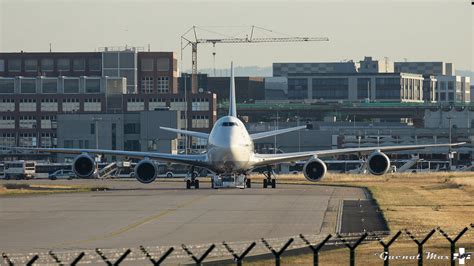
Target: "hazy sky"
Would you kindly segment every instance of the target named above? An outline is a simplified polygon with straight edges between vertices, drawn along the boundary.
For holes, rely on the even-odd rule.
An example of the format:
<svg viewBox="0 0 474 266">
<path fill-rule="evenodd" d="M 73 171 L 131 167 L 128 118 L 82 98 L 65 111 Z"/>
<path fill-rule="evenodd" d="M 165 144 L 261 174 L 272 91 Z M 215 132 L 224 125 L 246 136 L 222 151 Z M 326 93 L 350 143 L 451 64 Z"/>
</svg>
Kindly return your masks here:
<svg viewBox="0 0 474 266">
<path fill-rule="evenodd" d="M 152 51 L 174 51 L 180 56 L 180 36 L 193 25 L 201 25 L 210 30 L 233 36 L 244 28 L 220 26 L 232 26 L 255 25 L 293 36 L 321 36 L 330 38 L 330 42 L 243 44 L 216 44 L 216 68 L 228 67 L 230 59 L 238 66 L 269 66 L 273 62 L 340 61 L 346 59 L 361 60 L 366 55 L 382 60 L 386 57 L 393 61 L 401 61 L 405 58 L 411 61 L 439 61 L 454 62 L 457 69 L 473 70 L 473 41 L 474 8 L 469 0 L 375 0 L 371 1 L 363 0 L 275 1 L 231 1 L 227 0 L 213 1 L 127 1 L 99 0 L 92 1 L 48 0 L 0 0 L 0 51 L 48 51 L 50 42 L 54 51 L 93 51 L 99 47 L 128 45 L 145 47 L 150 43 Z M 208 68 L 213 66 L 212 45 L 203 44 L 198 47 L 198 67 Z M 190 47 L 184 50 L 184 69 L 190 69 Z M 217 35 L 201 30 L 198 37 L 206 39 Z M 286 36 L 260 33 L 256 32 L 257 37 L 274 36 Z"/>
</svg>

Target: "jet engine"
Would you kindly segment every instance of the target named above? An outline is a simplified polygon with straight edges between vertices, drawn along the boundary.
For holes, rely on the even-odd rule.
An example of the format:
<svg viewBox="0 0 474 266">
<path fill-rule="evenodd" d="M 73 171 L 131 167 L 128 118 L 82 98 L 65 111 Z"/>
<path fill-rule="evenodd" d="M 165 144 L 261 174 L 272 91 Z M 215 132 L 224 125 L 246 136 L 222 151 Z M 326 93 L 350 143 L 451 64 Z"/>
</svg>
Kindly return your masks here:
<svg viewBox="0 0 474 266">
<path fill-rule="evenodd" d="M 92 176 L 95 172 L 97 168 L 96 161 L 95 163 L 94 159 L 87 154 L 83 154 L 76 157 L 73 162 L 72 167 L 73 170 L 76 175 L 77 176 L 81 178 L 87 178 Z"/>
<path fill-rule="evenodd" d="M 368 169 L 371 174 L 376 175 L 382 175 L 386 173 L 390 168 L 390 160 L 387 155 L 381 152 L 378 151 L 373 153 L 368 157 Z"/>
<path fill-rule="evenodd" d="M 325 174 L 326 174 L 327 170 L 326 164 L 321 160 L 317 158 L 313 158 L 309 160 L 308 160 L 304 166 L 303 171 L 304 175 L 307 180 L 312 182 L 316 182 L 322 179 Z"/>
<path fill-rule="evenodd" d="M 155 163 L 150 160 L 146 159 L 144 159 L 139 162 L 135 167 L 134 171 L 136 179 L 140 182 L 146 184 L 153 182 L 156 178 L 158 174 L 158 170 L 155 164 Z"/>
</svg>

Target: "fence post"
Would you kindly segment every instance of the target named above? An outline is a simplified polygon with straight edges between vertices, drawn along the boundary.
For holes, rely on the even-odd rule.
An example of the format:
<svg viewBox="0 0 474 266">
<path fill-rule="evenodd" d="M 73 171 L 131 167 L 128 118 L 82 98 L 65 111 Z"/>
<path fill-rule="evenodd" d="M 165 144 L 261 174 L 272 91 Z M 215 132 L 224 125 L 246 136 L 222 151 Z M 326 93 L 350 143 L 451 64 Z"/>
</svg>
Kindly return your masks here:
<svg viewBox="0 0 474 266">
<path fill-rule="evenodd" d="M 319 252 L 320 250 L 332 236 L 330 233 L 322 242 L 318 243 L 320 244 L 313 245 L 301 234 L 300 233 L 300 238 L 305 242 L 312 251 L 313 253 L 313 264 L 314 266 L 318 266 L 319 262 Z"/>
<path fill-rule="evenodd" d="M 183 243 L 181 246 L 186 253 L 195 261 L 196 265 L 202 265 L 202 261 L 206 258 L 215 247 L 215 245 L 213 244 L 202 254 L 200 258 L 197 258 Z"/>
<path fill-rule="evenodd" d="M 158 260 L 154 260 L 147 250 L 146 250 L 144 246 L 140 245 L 140 249 L 150 261 L 154 265 L 156 266 L 161 264 L 174 250 L 173 246 L 172 248 L 171 246 Z"/>
<path fill-rule="evenodd" d="M 237 255 L 233 249 L 224 241 L 223 244 L 229 253 L 231 253 L 234 258 L 234 260 L 236 263 L 236 265 L 241 266 L 243 258 L 256 246 L 256 242 L 252 242 L 243 252 L 241 255 Z"/>
<path fill-rule="evenodd" d="M 448 234 L 440 228 L 438 226 L 438 229 L 443 236 L 450 242 L 450 253 L 451 265 L 454 266 L 456 265 L 454 255 L 456 246 L 456 242 L 461 238 L 468 229 L 468 227 L 466 227 L 461 231 L 460 231 L 454 239 L 450 238 Z"/>
<path fill-rule="evenodd" d="M 2 256 L 5 261 L 6 259 L 6 261 L 9 266 L 13 266 L 14 265 L 12 261 L 10 259 L 6 253 L 2 253 Z"/>
<path fill-rule="evenodd" d="M 350 252 L 350 264 L 351 266 L 355 266 L 355 250 L 357 247 L 368 235 L 369 234 L 365 233 L 353 244 L 355 245 L 350 245 L 341 235 L 337 234 L 337 237 L 340 238 L 343 243 L 349 248 Z"/>
<path fill-rule="evenodd" d="M 40 258 L 38 257 L 40 256 L 36 255 L 35 256 L 34 255 L 26 265 L 29 266 L 33 265 L 34 262 Z"/>
<path fill-rule="evenodd" d="M 77 264 L 85 255 L 84 251 L 83 253 L 82 251 L 71 263 L 70 265 L 74 266 L 77 265 Z"/>
<path fill-rule="evenodd" d="M 383 251 L 384 266 L 388 266 L 389 264 L 389 248 L 393 243 L 401 234 L 403 232 L 399 231 L 386 243 L 380 238 L 376 235 L 374 234 L 376 238 L 383 247 L 384 248 Z"/>
<path fill-rule="evenodd" d="M 275 258 L 275 264 L 276 266 L 280 266 L 280 260 L 281 256 L 283 253 L 289 246 L 294 240 L 293 238 L 290 238 L 279 251 L 274 250 L 272 246 L 263 238 L 261 240 L 267 248 L 268 249 L 271 251 Z"/>
<path fill-rule="evenodd" d="M 418 248 L 418 265 L 421 266 L 423 265 L 423 255 L 424 257 L 423 250 L 423 246 L 434 233 L 436 229 L 432 229 L 421 242 L 417 239 L 416 239 L 414 235 L 406 229 L 405 230 L 406 234 L 417 244 Z"/>
<path fill-rule="evenodd" d="M 120 264 L 131 252 L 131 251 L 132 250 L 128 249 L 118 258 L 116 262 L 112 263 L 102 252 L 100 249 L 96 248 L 96 252 L 103 260 L 107 265 L 112 266 L 112 265 L 115 266 Z"/>
</svg>

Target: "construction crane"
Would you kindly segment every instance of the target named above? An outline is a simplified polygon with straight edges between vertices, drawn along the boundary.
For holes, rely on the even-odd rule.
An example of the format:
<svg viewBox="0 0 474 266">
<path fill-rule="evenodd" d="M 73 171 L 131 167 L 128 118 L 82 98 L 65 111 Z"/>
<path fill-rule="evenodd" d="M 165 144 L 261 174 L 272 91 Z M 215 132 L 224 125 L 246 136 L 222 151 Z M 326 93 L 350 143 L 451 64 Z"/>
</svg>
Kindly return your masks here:
<svg viewBox="0 0 474 266">
<path fill-rule="evenodd" d="M 251 26 L 249 34 L 244 37 L 240 37 L 228 36 L 224 34 L 216 33 L 225 37 L 221 38 L 198 38 L 196 30 L 201 28 L 197 26 L 193 26 L 185 32 L 181 37 L 181 62 L 183 51 L 187 46 L 191 46 L 192 54 L 192 69 L 191 84 L 192 92 L 196 94 L 197 88 L 197 52 L 198 44 L 211 44 L 215 47 L 216 44 L 221 43 L 233 44 L 238 43 L 261 43 L 284 42 L 302 42 L 325 41 L 329 41 L 328 37 L 294 37 L 290 36 L 286 37 L 254 37 L 255 30 L 260 30 L 269 33 L 275 34 L 277 32 L 256 26 Z M 215 52 L 213 52 L 214 60 L 215 63 Z M 187 36 L 191 34 L 193 38 Z"/>
</svg>

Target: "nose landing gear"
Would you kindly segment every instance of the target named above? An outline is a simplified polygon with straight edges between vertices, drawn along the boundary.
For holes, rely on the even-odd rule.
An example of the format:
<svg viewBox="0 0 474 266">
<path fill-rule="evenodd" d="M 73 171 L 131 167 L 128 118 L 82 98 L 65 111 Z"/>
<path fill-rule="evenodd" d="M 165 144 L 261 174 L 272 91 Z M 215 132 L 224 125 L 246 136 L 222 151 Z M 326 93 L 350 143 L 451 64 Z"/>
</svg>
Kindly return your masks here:
<svg viewBox="0 0 474 266">
<path fill-rule="evenodd" d="M 194 167 L 192 167 L 191 170 L 190 174 L 187 175 L 191 177 L 190 178 L 186 178 L 186 189 L 190 189 L 192 187 L 196 188 L 194 189 L 199 189 L 199 180 L 197 178 L 198 175 L 197 172 L 194 171 Z"/>
</svg>

